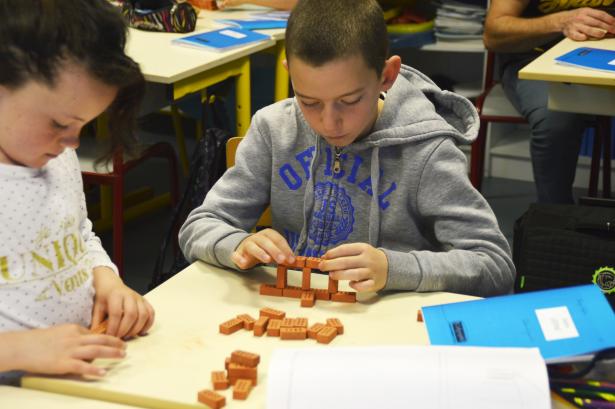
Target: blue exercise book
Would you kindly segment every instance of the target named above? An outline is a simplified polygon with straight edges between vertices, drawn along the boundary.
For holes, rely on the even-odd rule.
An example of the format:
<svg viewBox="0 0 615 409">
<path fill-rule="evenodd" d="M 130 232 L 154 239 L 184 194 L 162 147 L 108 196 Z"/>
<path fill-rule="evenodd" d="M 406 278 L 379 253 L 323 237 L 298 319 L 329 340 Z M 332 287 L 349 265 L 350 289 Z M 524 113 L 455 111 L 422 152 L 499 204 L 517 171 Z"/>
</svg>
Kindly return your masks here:
<svg viewBox="0 0 615 409">
<path fill-rule="evenodd" d="M 254 30 L 277 29 L 286 28 L 287 24 L 287 20 L 277 19 L 269 19 L 249 18 L 244 19 L 222 19 L 216 20 L 217 22 L 241 28 L 247 30 Z"/>
<path fill-rule="evenodd" d="M 224 51 L 251 43 L 269 39 L 270 37 L 264 34 L 258 33 L 252 31 L 239 28 L 226 28 L 217 30 L 201 33 L 179 38 L 172 40 L 176 44 L 218 51 Z"/>
<path fill-rule="evenodd" d="M 549 363 L 585 360 L 598 351 L 615 347 L 615 314 L 600 289 L 593 284 L 487 298 L 478 300 L 432 306 L 421 308 L 431 344 L 438 345 L 509 347 L 538 347 L 544 359 Z"/>
<path fill-rule="evenodd" d="M 591 69 L 611 72 L 615 72 L 615 50 L 611 50 L 585 47 L 581 47 L 555 58 L 555 61 L 560 64 L 573 66 L 581 68 Z"/>
</svg>

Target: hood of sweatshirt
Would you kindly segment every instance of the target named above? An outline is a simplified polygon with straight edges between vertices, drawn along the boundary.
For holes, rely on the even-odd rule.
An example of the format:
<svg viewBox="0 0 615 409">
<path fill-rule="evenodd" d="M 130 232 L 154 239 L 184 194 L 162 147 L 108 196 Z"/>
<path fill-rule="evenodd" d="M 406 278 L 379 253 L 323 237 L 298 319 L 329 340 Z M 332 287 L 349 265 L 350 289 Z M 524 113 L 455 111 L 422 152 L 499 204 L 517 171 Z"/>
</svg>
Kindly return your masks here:
<svg viewBox="0 0 615 409">
<path fill-rule="evenodd" d="M 380 176 L 380 148 L 397 145 L 417 144 L 430 139 L 446 137 L 454 139 L 457 144 L 471 144 L 476 138 L 479 127 L 479 118 L 474 105 L 467 99 L 457 94 L 441 89 L 428 77 L 414 68 L 402 65 L 397 79 L 387 94 L 383 108 L 369 133 L 343 149 L 347 152 L 359 152 L 371 149 L 371 188 L 373 192 L 379 192 Z M 314 182 L 315 178 L 311 178 L 304 195 L 304 221 L 297 247 L 299 251 L 306 245 L 308 222 L 310 216 L 309 211 L 314 205 Z M 372 194 L 369 216 L 369 244 L 375 247 L 379 246 L 378 239 L 380 232 L 380 215 L 377 194 Z M 315 167 L 319 161 L 320 147 L 327 142 L 312 130 L 315 140 L 316 150 L 311 162 L 311 173 L 314 174 Z M 300 112 L 299 106 L 295 103 L 296 110 Z"/>
</svg>

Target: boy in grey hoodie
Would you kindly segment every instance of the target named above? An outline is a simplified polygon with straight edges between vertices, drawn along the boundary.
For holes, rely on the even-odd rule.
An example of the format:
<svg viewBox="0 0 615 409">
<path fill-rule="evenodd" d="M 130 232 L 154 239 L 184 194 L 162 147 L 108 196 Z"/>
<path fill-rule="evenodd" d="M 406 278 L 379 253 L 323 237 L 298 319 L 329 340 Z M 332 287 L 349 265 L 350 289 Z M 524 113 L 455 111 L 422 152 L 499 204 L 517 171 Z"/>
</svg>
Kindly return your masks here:
<svg viewBox="0 0 615 409">
<path fill-rule="evenodd" d="M 203 204 L 192 211 L 180 232 L 180 245 L 188 261 L 199 259 L 222 266 L 247 270 L 259 263 L 294 262 L 294 254 L 324 258 L 318 267 L 336 280 L 350 280 L 350 286 L 358 291 L 398 290 L 419 291 L 447 291 L 484 296 L 510 292 L 515 273 L 507 243 L 488 204 L 467 179 L 465 156 L 456 145 L 474 141 L 479 125 L 474 107 L 463 97 L 441 90 L 421 72 L 402 65 L 398 55 L 387 58 L 388 42 L 381 9 L 374 0 L 301 0 L 290 16 L 286 33 L 287 65 L 296 96 L 256 112 L 247 135 L 238 148 L 235 166 L 228 170 L 208 194 Z M 272 228 L 249 233 L 268 204 L 272 210 Z"/>
</svg>

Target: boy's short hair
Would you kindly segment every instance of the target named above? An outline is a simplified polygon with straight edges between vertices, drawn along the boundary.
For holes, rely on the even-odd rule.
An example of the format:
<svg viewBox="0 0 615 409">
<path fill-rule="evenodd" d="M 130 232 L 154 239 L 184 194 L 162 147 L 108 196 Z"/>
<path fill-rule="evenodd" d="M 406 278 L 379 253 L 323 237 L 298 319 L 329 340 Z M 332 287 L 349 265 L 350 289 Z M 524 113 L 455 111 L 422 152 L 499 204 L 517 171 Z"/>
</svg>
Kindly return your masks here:
<svg viewBox="0 0 615 409">
<path fill-rule="evenodd" d="M 382 10 L 376 0 L 300 0 L 292 12 L 289 19 L 286 32 L 286 52 L 289 63 L 292 57 L 298 57 L 307 64 L 318 67 L 337 59 L 359 55 L 363 57 L 368 67 L 375 70 L 379 77 L 388 54 L 388 37 Z"/>
</svg>

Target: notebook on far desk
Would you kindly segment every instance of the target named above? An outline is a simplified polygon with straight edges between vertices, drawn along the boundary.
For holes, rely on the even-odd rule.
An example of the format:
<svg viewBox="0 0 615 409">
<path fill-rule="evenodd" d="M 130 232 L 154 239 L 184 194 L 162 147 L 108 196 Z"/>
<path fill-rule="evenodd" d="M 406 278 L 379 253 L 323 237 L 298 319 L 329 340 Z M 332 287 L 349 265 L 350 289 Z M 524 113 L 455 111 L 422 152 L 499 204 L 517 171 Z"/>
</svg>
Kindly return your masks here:
<svg viewBox="0 0 615 409">
<path fill-rule="evenodd" d="M 587 47 L 581 47 L 555 58 L 555 61 L 559 64 L 572 66 L 580 68 L 611 72 L 615 74 L 615 50 L 602 49 Z"/>
<path fill-rule="evenodd" d="M 182 37 L 172 40 L 174 44 L 196 48 L 222 52 L 234 48 L 246 45 L 252 43 L 266 40 L 271 38 L 267 35 L 239 28 L 225 28 L 222 29 L 195 34 L 188 36 Z"/>
</svg>

